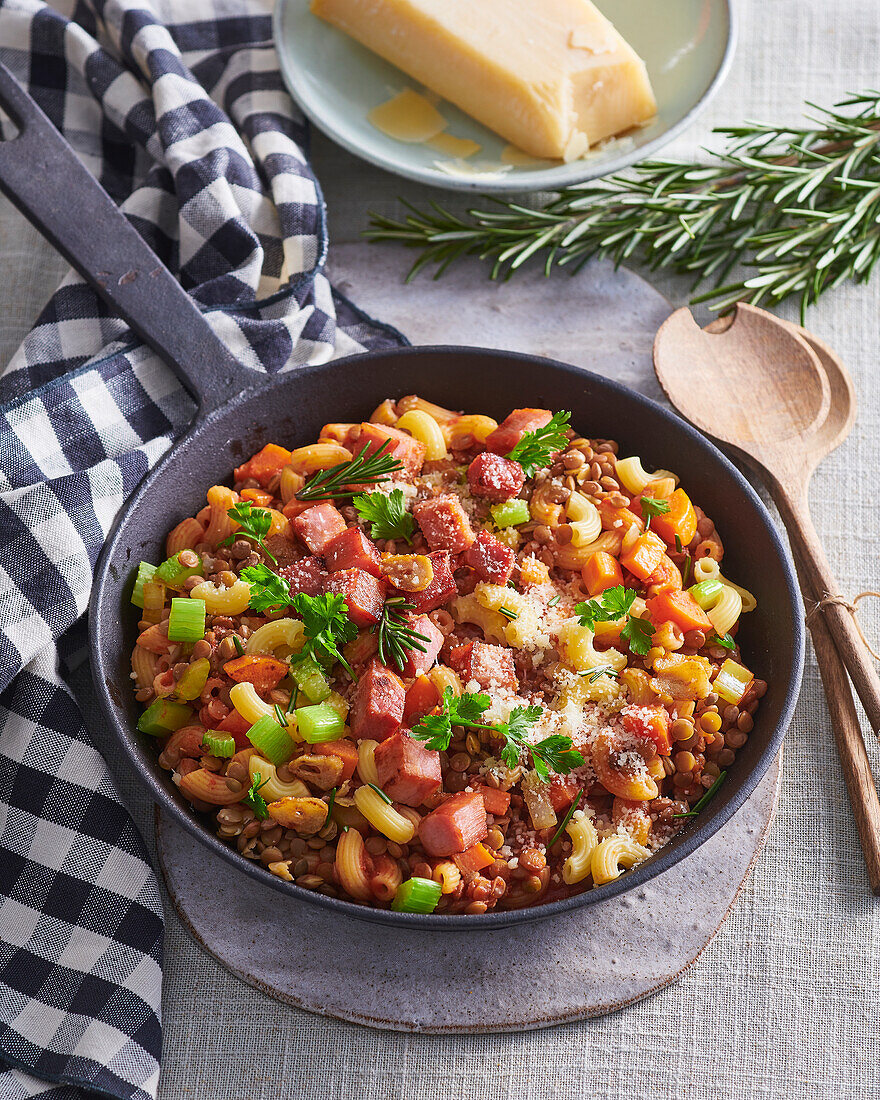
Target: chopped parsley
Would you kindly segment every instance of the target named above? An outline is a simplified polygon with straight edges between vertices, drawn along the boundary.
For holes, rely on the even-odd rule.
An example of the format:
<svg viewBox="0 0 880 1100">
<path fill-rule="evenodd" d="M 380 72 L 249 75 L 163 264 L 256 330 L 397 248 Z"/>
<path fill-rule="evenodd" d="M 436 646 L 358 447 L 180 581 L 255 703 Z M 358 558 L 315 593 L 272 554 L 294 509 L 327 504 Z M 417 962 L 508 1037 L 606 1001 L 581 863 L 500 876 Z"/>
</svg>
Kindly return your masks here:
<svg viewBox="0 0 880 1100">
<path fill-rule="evenodd" d="M 615 622 L 625 616 L 626 620 L 620 636 L 627 641 L 632 652 L 640 656 L 645 656 L 650 648 L 654 627 L 649 620 L 639 618 L 630 613 L 636 597 L 635 591 L 619 585 L 605 590 L 601 596 L 578 604 L 575 609 L 580 624 L 593 629 L 597 622 Z"/>
<path fill-rule="evenodd" d="M 252 610 L 261 611 L 286 607 L 292 602 L 289 584 L 287 580 L 270 569 L 262 563 L 243 568 L 239 575 L 251 585 L 249 606 Z"/>
<path fill-rule="evenodd" d="M 642 496 L 640 501 L 642 512 L 646 519 L 645 526 L 646 532 L 650 527 L 651 519 L 655 516 L 668 513 L 670 510 L 670 504 L 666 499 Z"/>
<path fill-rule="evenodd" d="M 371 538 L 376 539 L 402 539 L 410 544 L 414 529 L 414 519 L 404 506 L 404 495 L 401 489 L 394 489 L 390 493 L 374 492 L 353 497 L 353 504 L 362 519 L 371 524 Z"/>
<path fill-rule="evenodd" d="M 277 564 L 277 560 L 271 552 L 266 548 L 264 540 L 270 529 L 272 522 L 272 516 L 268 510 L 254 506 L 251 501 L 240 501 L 228 509 L 227 513 L 230 518 L 239 524 L 238 529 L 218 544 L 222 546 L 229 545 L 239 538 L 246 538 L 252 541 L 273 563 Z"/>
<path fill-rule="evenodd" d="M 269 816 L 268 809 L 268 805 L 264 797 L 260 794 L 260 790 L 269 782 L 269 778 L 262 780 L 260 772 L 255 772 L 249 789 L 243 800 L 244 803 L 252 808 L 257 818 L 261 820 L 266 820 Z"/>
<path fill-rule="evenodd" d="M 571 412 L 561 411 L 556 413 L 546 425 L 533 431 L 527 432 L 511 451 L 505 456 L 509 459 L 518 462 L 522 467 L 527 477 L 533 477 L 537 471 L 549 465 L 551 457 L 565 446 L 567 442 L 566 429 L 571 418 Z"/>
<path fill-rule="evenodd" d="M 303 660 L 310 653 L 318 662 L 326 665 L 339 661 L 354 680 L 356 679 L 353 671 L 342 655 L 341 648 L 357 636 L 357 626 L 350 620 L 344 597 L 340 594 L 327 594 L 313 597 L 300 593 L 293 596 L 291 603 L 302 619 L 307 643 L 298 654 L 293 655 L 292 660 Z"/>
</svg>

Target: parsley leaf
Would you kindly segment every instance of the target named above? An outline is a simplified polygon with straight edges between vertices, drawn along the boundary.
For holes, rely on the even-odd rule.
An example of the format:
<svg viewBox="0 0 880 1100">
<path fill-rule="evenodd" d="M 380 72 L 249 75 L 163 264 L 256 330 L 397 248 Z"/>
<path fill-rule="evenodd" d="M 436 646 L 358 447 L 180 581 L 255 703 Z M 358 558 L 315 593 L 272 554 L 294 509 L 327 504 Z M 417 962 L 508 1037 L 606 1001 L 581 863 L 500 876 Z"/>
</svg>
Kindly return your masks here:
<svg viewBox="0 0 880 1100">
<path fill-rule="evenodd" d="M 505 744 L 501 754 L 501 758 L 508 768 L 514 768 L 519 760 L 521 749 L 528 745 L 524 734 L 541 718 L 542 708 L 536 704 L 525 708 L 516 708 L 511 711 L 508 721 L 499 727 L 499 732 L 505 737 Z"/>
<path fill-rule="evenodd" d="M 725 634 L 722 638 L 716 631 L 708 637 L 706 644 L 710 646 L 719 646 L 732 651 L 735 650 L 736 645 L 735 641 L 730 633 Z"/>
<path fill-rule="evenodd" d="M 219 543 L 220 546 L 229 545 L 239 538 L 246 538 L 252 540 L 255 544 L 273 563 L 277 564 L 277 560 L 271 552 L 266 548 L 264 540 L 272 524 L 272 516 L 268 510 L 254 506 L 251 501 L 240 501 L 227 510 L 228 516 L 239 524 L 239 528 L 235 532 Z"/>
<path fill-rule="evenodd" d="M 600 597 L 579 603 L 575 609 L 579 623 L 592 629 L 597 622 L 615 622 L 625 615 L 627 619 L 620 636 L 627 641 L 632 652 L 640 656 L 645 656 L 650 648 L 654 627 L 650 621 L 633 616 L 630 612 L 636 596 L 636 592 L 621 585 L 604 590 Z"/>
<path fill-rule="evenodd" d="M 668 501 L 664 499 L 642 496 L 640 501 L 642 512 L 646 519 L 645 528 L 646 532 L 650 527 L 651 518 L 657 515 L 665 514 L 670 511 L 670 506 Z"/>
<path fill-rule="evenodd" d="M 260 564 L 243 568 L 239 575 L 251 585 L 249 606 L 252 610 L 259 611 L 287 607 L 292 599 L 288 581 L 264 565 Z"/>
<path fill-rule="evenodd" d="M 464 693 L 456 697 L 451 687 L 446 687 L 441 700 L 442 713 L 435 715 L 426 715 L 411 731 L 412 736 L 426 742 L 428 748 L 440 751 L 447 749 L 452 739 L 452 730 L 455 725 L 478 729 L 495 729 L 496 727 L 483 724 L 479 719 L 492 702 L 487 694 Z"/>
<path fill-rule="evenodd" d="M 651 641 L 655 628 L 653 624 L 648 620 L 630 616 L 621 632 L 621 637 L 627 641 L 632 652 L 640 656 L 645 656 L 651 648 Z"/>
<path fill-rule="evenodd" d="M 566 774 L 583 764 L 584 759 L 581 753 L 573 748 L 571 738 L 563 735 L 554 734 L 530 746 L 534 767 L 539 777 L 546 781 L 551 771 L 561 774 Z"/>
<path fill-rule="evenodd" d="M 262 787 L 269 783 L 269 778 L 262 780 L 259 772 L 255 772 L 252 781 L 250 788 L 242 801 L 252 808 L 257 818 L 261 820 L 266 820 L 269 816 L 267 803 L 264 797 L 259 793 Z"/>
<path fill-rule="evenodd" d="M 414 529 L 414 519 L 404 506 L 404 496 L 401 489 L 394 489 L 390 493 L 374 492 L 353 497 L 353 504 L 363 520 L 371 524 L 371 538 L 376 539 L 404 539 L 407 543 L 411 542 Z"/>
<path fill-rule="evenodd" d="M 291 600 L 292 605 L 302 618 L 307 642 L 299 654 L 294 655 L 293 659 L 303 659 L 309 652 L 320 662 L 328 664 L 339 661 L 355 680 L 353 671 L 341 653 L 342 647 L 357 635 L 357 626 L 349 619 L 344 597 L 340 594 L 328 594 L 312 597 L 298 592 Z"/>
<path fill-rule="evenodd" d="M 506 456 L 521 465 L 527 477 L 533 477 L 537 470 L 548 466 L 552 455 L 562 449 L 567 443 L 566 429 L 571 418 L 571 412 L 561 411 L 556 413 L 546 425 L 533 431 L 526 432 L 522 438 Z"/>
</svg>

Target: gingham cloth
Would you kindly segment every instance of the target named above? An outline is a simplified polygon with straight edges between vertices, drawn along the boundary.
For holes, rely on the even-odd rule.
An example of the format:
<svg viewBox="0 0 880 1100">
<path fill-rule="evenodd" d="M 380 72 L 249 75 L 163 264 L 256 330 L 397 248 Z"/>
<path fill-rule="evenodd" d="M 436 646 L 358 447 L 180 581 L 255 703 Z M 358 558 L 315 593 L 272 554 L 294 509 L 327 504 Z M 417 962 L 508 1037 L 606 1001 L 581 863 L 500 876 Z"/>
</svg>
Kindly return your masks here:
<svg viewBox="0 0 880 1100">
<path fill-rule="evenodd" d="M 126 1098 L 156 1095 L 161 1044 L 160 1008 L 163 918 L 159 889 L 144 848 L 63 679 L 78 649 L 94 564 L 115 515 L 143 473 L 155 463 L 194 413 L 192 402 L 166 367 L 72 273 L 54 294 L 0 381 L 0 647 L 0 1099 L 39 1096 L 68 1100 L 95 1092 Z M 322 271 L 327 245 L 323 200 L 307 159 L 307 130 L 282 85 L 271 37 L 270 0 L 62 0 L 50 7 L 35 0 L 0 0 L 0 59 L 11 69 L 194 298 L 241 361 L 258 371 L 275 372 L 402 340 L 396 332 L 370 321 L 333 291 Z"/>
</svg>

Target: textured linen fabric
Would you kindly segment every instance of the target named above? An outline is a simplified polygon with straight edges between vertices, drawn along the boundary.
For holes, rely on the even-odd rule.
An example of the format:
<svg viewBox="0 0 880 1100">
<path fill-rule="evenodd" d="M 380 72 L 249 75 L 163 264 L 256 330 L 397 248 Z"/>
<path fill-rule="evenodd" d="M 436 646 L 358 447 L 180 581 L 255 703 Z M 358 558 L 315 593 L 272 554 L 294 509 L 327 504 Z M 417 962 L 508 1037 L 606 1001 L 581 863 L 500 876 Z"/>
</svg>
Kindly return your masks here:
<svg viewBox="0 0 880 1100">
<path fill-rule="evenodd" d="M 77 275 L 68 274 L 0 378 L 0 849 L 0 1096 L 76 1095 L 75 1085 L 128 1100 L 155 1097 L 161 1044 L 162 900 L 141 839 L 85 727 L 58 665 L 78 652 L 94 563 L 120 505 L 192 416 L 193 404 L 169 368 L 143 347 Z M 200 306 L 239 360 L 256 372 L 273 373 L 399 339 L 335 296 L 322 270 L 327 241 L 322 195 L 308 165 L 306 128 L 280 82 L 267 12 L 242 0 L 193 0 L 169 8 L 123 0 L 64 3 L 54 8 L 34 0 L 8 0 L 0 5 L 0 55 Z"/>
<path fill-rule="evenodd" d="M 871 897 L 828 721 L 817 668 L 809 656 L 799 709 L 788 735 L 780 804 L 768 845 L 728 920 L 698 961 L 669 989 L 611 1016 L 535 1033 L 447 1038 L 376 1032 L 291 1009 L 242 984 L 201 951 L 172 913 L 167 929 L 164 1003 L 165 1047 L 160 1095 L 165 1100 L 270 1100 L 291 1095 L 306 1100 L 420 1100 L 437 1095 L 453 1100 L 693 1100 L 871 1100 L 880 1094 L 880 901 Z M 853 90 L 876 86 L 880 38 L 880 6 L 873 0 L 772 0 L 742 0 L 740 46 L 730 78 L 707 113 L 672 150 L 686 154 L 711 141 L 710 126 L 749 118 L 796 121 L 804 98 L 827 104 Z M 811 495 L 814 517 L 845 593 L 880 587 L 876 470 L 880 467 L 880 276 L 866 288 L 842 287 L 810 312 L 807 325 L 840 353 L 855 377 L 861 411 L 853 436 L 817 471 Z M 356 161 L 315 134 L 311 158 L 328 202 L 331 240 L 356 239 L 370 207 L 395 211 L 397 195 L 421 201 L 429 192 Z M 62 265 L 11 212 L 0 220 L 0 241 L 8 272 L 0 286 L 0 340 L 8 357 L 28 328 Z M 150 828 L 151 810 L 135 779 L 120 770 L 119 787 L 145 833 Z M 650 276 L 676 305 L 687 300 L 684 282 Z M 872 637 L 880 638 L 880 614 L 869 604 L 861 617 Z M 474 200 L 433 192 L 433 196 L 459 210 Z"/>
</svg>

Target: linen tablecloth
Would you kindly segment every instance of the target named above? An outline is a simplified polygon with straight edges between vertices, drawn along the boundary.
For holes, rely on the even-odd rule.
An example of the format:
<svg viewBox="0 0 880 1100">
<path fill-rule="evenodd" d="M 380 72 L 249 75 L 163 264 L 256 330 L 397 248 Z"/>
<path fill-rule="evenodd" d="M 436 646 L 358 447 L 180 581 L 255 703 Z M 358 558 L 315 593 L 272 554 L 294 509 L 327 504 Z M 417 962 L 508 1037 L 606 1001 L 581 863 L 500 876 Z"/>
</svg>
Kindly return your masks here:
<svg viewBox="0 0 880 1100">
<path fill-rule="evenodd" d="M 591 1097 L 600 1100 L 735 1100 L 822 1098 L 867 1100 L 880 1094 L 880 903 L 869 891 L 813 655 L 809 656 L 800 705 L 788 736 L 782 795 L 768 845 L 721 933 L 683 978 L 663 992 L 609 1017 L 525 1034 L 442 1038 L 375 1032 L 292 1010 L 241 984 L 199 949 L 169 913 L 164 994 L 165 1047 L 160 1095 L 164 1100 L 271 1100 L 289 1096 L 304 1100 L 420 1100 L 433 1095 L 455 1100 Z M 731 76 L 707 113 L 671 151 L 685 154 L 710 143 L 710 125 L 735 122 L 745 117 L 795 121 L 804 98 L 826 104 L 849 92 L 877 86 L 880 51 L 880 5 L 874 0 L 772 0 L 740 0 L 741 38 Z M 810 495 L 817 525 L 846 594 L 880 586 L 877 472 L 880 467 L 880 276 L 866 288 L 841 288 L 809 313 L 807 325 L 840 353 L 856 379 L 860 418 L 851 439 L 819 469 Z M 0 361 L 9 358 L 57 280 L 63 265 L 19 217 L 5 205 L 0 212 Z M 354 240 L 366 223 L 367 208 L 395 211 L 399 195 L 418 201 L 428 192 L 370 168 L 314 135 L 314 165 L 328 201 L 331 241 Z M 151 807 L 133 777 L 119 771 L 119 785 L 145 835 L 151 835 Z M 677 305 L 687 301 L 686 283 L 652 276 L 652 281 Z M 862 616 L 867 632 L 880 637 L 880 615 L 867 607 Z M 642 0 L 651 6 L 676 0 Z"/>
</svg>

